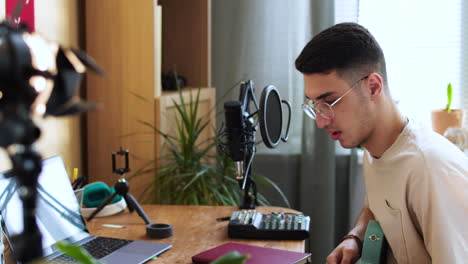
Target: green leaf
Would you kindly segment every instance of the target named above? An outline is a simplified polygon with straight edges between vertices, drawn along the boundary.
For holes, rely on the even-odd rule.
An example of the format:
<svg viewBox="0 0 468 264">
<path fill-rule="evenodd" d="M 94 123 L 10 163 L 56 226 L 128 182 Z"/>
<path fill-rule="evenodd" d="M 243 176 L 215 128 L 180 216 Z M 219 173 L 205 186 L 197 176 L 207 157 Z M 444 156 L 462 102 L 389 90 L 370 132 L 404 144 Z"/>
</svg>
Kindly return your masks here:
<svg viewBox="0 0 468 264">
<path fill-rule="evenodd" d="M 445 110 L 448 112 L 451 112 L 451 107 L 453 92 L 451 83 L 449 83 L 447 87 L 447 105 Z"/>
<path fill-rule="evenodd" d="M 85 264 L 102 264 L 98 260 L 94 259 L 87 251 L 79 246 L 70 244 L 62 241 L 56 244 L 57 248 L 65 254 L 69 256 L 78 261 L 78 263 Z"/>
<path fill-rule="evenodd" d="M 146 103 L 151 103 L 151 101 L 146 98 L 147 97 L 142 96 L 139 94 L 135 92 L 131 91 L 129 91 L 130 95 L 131 93 L 132 95 Z"/>
<path fill-rule="evenodd" d="M 290 204 L 286 196 L 278 185 L 270 179 L 268 177 L 260 175 L 255 175 L 255 179 L 267 184 L 268 185 L 274 188 L 280 195 L 288 208 L 291 208 Z"/>
<path fill-rule="evenodd" d="M 206 168 L 201 171 L 197 172 L 189 182 L 184 186 L 183 190 L 185 190 L 191 186 L 197 179 L 205 174 L 210 168 Z M 192 176 L 191 174 L 190 176 Z"/>
<path fill-rule="evenodd" d="M 249 254 L 243 255 L 236 251 L 232 251 L 220 257 L 211 263 L 212 264 L 241 264 L 245 263 L 246 260 L 250 258 L 250 256 Z"/>
</svg>

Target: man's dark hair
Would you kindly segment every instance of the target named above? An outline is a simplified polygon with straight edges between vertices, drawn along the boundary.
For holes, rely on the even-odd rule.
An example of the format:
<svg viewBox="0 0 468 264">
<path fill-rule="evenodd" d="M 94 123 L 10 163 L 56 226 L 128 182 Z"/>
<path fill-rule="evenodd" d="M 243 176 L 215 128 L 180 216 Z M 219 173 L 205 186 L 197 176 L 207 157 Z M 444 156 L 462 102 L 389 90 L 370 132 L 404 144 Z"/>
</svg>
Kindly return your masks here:
<svg viewBox="0 0 468 264">
<path fill-rule="evenodd" d="M 295 65 L 298 70 L 305 74 L 320 73 L 327 74 L 336 71 L 339 77 L 351 82 L 364 76 L 362 75 L 372 72 L 378 72 L 382 77 L 387 91 L 387 78 L 384 54 L 379 44 L 367 29 L 360 25 L 355 23 L 340 23 L 325 30 L 316 35 L 305 47 L 295 61 Z"/>
</svg>

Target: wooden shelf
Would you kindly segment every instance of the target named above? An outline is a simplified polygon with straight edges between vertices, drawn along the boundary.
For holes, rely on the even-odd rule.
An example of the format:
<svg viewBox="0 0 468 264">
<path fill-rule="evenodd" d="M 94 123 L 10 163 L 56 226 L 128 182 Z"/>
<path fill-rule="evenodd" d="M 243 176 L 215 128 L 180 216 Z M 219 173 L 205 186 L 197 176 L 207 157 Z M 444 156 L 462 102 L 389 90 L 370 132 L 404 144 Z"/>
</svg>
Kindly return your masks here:
<svg viewBox="0 0 468 264">
<path fill-rule="evenodd" d="M 211 0 L 160 0 L 159 3 L 162 7 L 163 12 L 162 21 L 163 26 L 162 31 L 162 69 L 164 74 L 174 69 L 180 75 L 186 78 L 189 86 L 198 87 L 211 87 Z"/>
<path fill-rule="evenodd" d="M 96 111 L 89 113 L 87 120 L 88 170 L 90 182 L 103 181 L 110 185 L 114 185 L 119 176 L 112 174 L 111 153 L 119 150 L 120 146 L 131 153 L 130 164 L 132 172 L 154 158 L 154 136 L 142 134 L 148 129 L 139 121 L 154 123 L 153 101 L 155 84 L 154 41 L 154 1 L 140 1 L 137 5 L 133 1 L 121 0 L 87 0 L 86 5 L 86 47 L 88 54 L 94 58 L 103 68 L 107 72 L 106 76 L 87 75 L 87 100 L 101 104 L 100 108 Z M 137 197 L 144 187 L 151 180 L 146 178 L 140 178 L 130 181 L 131 193 Z M 138 97 L 147 98 L 147 103 Z"/>
<path fill-rule="evenodd" d="M 177 73 L 187 78 L 189 85 L 200 87 L 210 87 L 210 22 L 211 0 L 160 0 L 161 7 L 156 0 L 138 0 L 138 3 L 126 0 L 85 0 L 86 31 L 86 51 L 108 72 L 106 76 L 87 75 L 87 100 L 101 104 L 102 108 L 87 115 L 87 157 L 89 182 L 102 181 L 110 185 L 116 184 L 117 176 L 111 173 L 111 153 L 117 151 L 121 147 L 130 151 L 130 166 L 133 172 L 152 160 L 158 162 L 161 152 L 161 140 L 157 140 L 154 134 L 148 133 L 149 129 L 142 123 L 153 124 L 158 128 L 170 129 L 170 122 L 163 117 L 175 114 L 172 104 L 172 93 L 161 92 L 161 71 L 167 72 L 171 69 L 176 69 Z M 140 200 L 143 191 L 153 179 L 153 174 L 142 177 L 135 177 L 130 181 L 131 193 Z M 214 88 L 203 89 L 203 96 L 211 97 L 201 103 L 204 112 L 205 105 L 214 106 L 215 94 Z"/>
</svg>

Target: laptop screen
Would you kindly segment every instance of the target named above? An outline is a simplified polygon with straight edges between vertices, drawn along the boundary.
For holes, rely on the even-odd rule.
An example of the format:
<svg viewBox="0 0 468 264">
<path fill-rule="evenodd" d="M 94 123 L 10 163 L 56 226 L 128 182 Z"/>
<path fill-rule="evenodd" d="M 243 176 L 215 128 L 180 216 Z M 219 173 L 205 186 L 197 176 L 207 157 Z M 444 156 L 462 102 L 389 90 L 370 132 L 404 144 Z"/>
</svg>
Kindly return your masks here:
<svg viewBox="0 0 468 264">
<path fill-rule="evenodd" d="M 43 160 L 42 167 L 42 171 L 39 176 L 38 183 L 38 196 L 36 214 L 36 220 L 42 236 L 42 242 L 44 249 L 44 254 L 47 255 L 55 251 L 52 247 L 56 242 L 66 239 L 72 241 L 79 240 L 88 235 L 84 221 L 80 213 L 80 206 L 75 196 L 62 160 L 60 156 L 55 156 L 48 159 Z M 15 178 L 11 170 L 0 174 L 0 213 L 2 217 L 2 223 L 5 234 L 11 245 L 12 237 L 19 234 L 23 231 L 23 211 L 22 203 L 17 193 L 17 186 Z"/>
</svg>

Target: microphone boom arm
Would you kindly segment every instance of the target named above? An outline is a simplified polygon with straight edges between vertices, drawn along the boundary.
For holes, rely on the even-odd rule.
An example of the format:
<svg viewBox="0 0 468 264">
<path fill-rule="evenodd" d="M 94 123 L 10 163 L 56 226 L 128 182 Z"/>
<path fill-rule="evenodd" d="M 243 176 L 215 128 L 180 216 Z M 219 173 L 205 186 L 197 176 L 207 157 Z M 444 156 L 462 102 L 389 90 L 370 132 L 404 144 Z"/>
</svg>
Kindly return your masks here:
<svg viewBox="0 0 468 264">
<path fill-rule="evenodd" d="M 255 147 L 256 135 L 256 127 L 258 122 L 254 122 L 253 117 L 259 112 L 259 106 L 255 96 L 255 92 L 252 79 L 241 84 L 241 89 L 239 99 L 241 103 L 241 109 L 245 126 L 247 140 L 243 146 L 244 151 L 243 164 L 243 176 L 239 181 L 241 190 L 244 190 L 244 199 L 240 207 L 242 209 L 254 209 L 257 203 L 257 190 L 255 182 L 252 177 L 252 164 L 256 149 Z M 251 102 L 253 102 L 254 110 L 251 109 Z"/>
<path fill-rule="evenodd" d="M 253 81 L 249 80 L 242 84 L 241 85 L 241 91 L 240 93 L 239 100 L 241 103 L 241 108 L 243 113 L 247 113 L 248 114 L 246 118 L 250 119 L 252 117 L 256 114 L 258 113 L 259 108 L 258 103 L 255 97 L 255 93 L 253 85 Z M 255 107 L 255 112 L 251 113 L 250 110 L 250 102 L 253 102 Z"/>
</svg>

